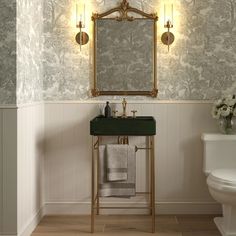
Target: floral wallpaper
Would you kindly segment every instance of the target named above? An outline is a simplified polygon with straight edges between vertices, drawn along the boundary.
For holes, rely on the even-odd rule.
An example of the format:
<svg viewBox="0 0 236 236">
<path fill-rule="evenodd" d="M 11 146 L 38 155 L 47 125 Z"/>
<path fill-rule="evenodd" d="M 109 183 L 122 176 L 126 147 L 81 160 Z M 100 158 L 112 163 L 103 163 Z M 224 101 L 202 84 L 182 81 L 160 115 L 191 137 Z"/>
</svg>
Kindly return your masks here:
<svg viewBox="0 0 236 236">
<path fill-rule="evenodd" d="M 20 104 L 34 102 L 43 100 L 43 68 L 42 66 L 43 56 L 43 0 L 37 0 L 31 1 L 27 0 L 1 0 L 0 3 L 0 104 Z"/>
<path fill-rule="evenodd" d="M 92 12 L 103 12 L 119 4 L 121 0 L 86 0 L 86 30 L 90 37 L 89 43 L 80 49 L 74 38 L 78 30 L 75 26 L 75 0 L 17 0 L 17 7 L 16 0 L 0 0 L 0 104 L 26 103 L 44 100 L 48 101 L 71 100 L 85 100 L 91 98 L 90 90 L 93 82 L 93 44 L 91 16 Z M 160 18 L 158 22 L 157 63 L 157 74 L 159 93 L 157 99 L 164 100 L 203 100 L 214 99 L 229 94 L 236 93 L 236 0 L 221 1 L 217 0 L 184 0 L 174 1 L 174 27 L 172 31 L 175 36 L 175 41 L 168 53 L 167 47 L 162 44 L 160 39 L 162 34 L 166 30 L 163 26 L 163 4 L 170 0 L 129 0 L 131 5 L 150 13 L 156 11 Z M 114 97 L 105 98 L 99 97 L 99 99 L 109 99 Z M 16 21 L 16 6 L 17 8 L 17 24 Z M 16 27 L 17 29 L 17 45 L 16 42 Z M 138 99 L 153 99 L 144 97 Z"/>
<path fill-rule="evenodd" d="M 20 104 L 34 102 L 43 100 L 43 69 L 42 65 L 43 55 L 43 1 L 41 0 L 17 0 L 17 92 L 17 103 Z"/>
<path fill-rule="evenodd" d="M 15 25 L 16 19 L 16 0 L 1 0 L 0 3 L 0 104 L 16 104 L 16 94 L 15 92 L 16 88 L 16 23 Z"/>
<path fill-rule="evenodd" d="M 166 46 L 161 43 L 161 35 L 165 30 L 163 26 L 163 6 L 164 0 L 129 0 L 131 5 L 140 9 L 150 12 L 157 10 L 160 17 L 158 24 L 157 73 L 159 94 L 157 99 L 168 100 L 197 100 L 214 99 L 220 97 L 224 94 L 236 92 L 236 4 L 235 0 L 224 0 L 226 1 L 212 0 L 208 1 L 202 0 L 185 0 L 175 1 L 174 6 L 174 26 L 173 31 L 175 35 L 176 39 L 169 53 Z M 81 53 L 78 46 L 75 42 L 74 37 L 76 33 L 76 29 L 71 21 L 71 16 L 74 10 L 74 2 L 65 0 L 50 0 L 45 2 L 44 13 L 44 35 L 45 39 L 44 52 L 44 96 L 45 100 L 80 100 L 90 98 L 90 87 L 93 80 L 92 49 L 92 26 L 86 30 L 89 34 L 91 39 L 89 44 L 83 47 Z M 90 12 L 87 13 L 88 23 L 92 11 L 97 12 L 102 12 L 120 3 L 120 1 L 108 0 L 86 1 Z"/>
</svg>

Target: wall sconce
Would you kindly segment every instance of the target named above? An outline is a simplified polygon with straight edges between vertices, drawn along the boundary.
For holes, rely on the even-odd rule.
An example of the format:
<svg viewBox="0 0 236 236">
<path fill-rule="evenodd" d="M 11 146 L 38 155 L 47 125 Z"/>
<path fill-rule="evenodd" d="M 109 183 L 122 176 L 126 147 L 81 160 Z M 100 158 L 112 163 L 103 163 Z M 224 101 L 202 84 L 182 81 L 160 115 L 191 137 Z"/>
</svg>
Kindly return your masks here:
<svg viewBox="0 0 236 236">
<path fill-rule="evenodd" d="M 79 28 L 79 32 L 76 36 L 75 38 L 77 43 L 80 45 L 80 52 L 83 44 L 84 45 L 88 43 L 89 39 L 89 37 L 87 33 L 82 31 L 83 28 L 85 28 L 85 19 L 86 13 L 85 4 L 77 3 L 76 6 L 76 27 Z"/>
<path fill-rule="evenodd" d="M 165 3 L 164 8 L 164 27 L 168 29 L 168 31 L 162 34 L 161 40 L 163 44 L 168 45 L 168 51 L 169 53 L 169 48 L 172 43 L 174 42 L 175 38 L 174 34 L 170 32 L 170 28 L 173 28 L 173 4 L 166 5 Z"/>
</svg>

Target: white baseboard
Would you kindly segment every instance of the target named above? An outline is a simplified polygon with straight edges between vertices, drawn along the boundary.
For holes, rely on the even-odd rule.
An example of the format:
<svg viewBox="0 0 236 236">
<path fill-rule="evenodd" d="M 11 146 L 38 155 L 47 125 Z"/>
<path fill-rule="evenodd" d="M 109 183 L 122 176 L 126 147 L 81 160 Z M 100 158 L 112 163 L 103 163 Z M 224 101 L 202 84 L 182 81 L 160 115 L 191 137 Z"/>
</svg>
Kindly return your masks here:
<svg viewBox="0 0 236 236">
<path fill-rule="evenodd" d="M 209 215 L 214 214 L 212 215 L 218 214 L 222 214 L 222 208 L 220 204 L 215 202 L 159 202 L 161 203 L 156 203 L 156 213 L 162 215 L 173 215 L 171 214 L 178 215 L 182 215 L 186 214 L 193 215 Z"/>
<path fill-rule="evenodd" d="M 183 214 L 221 214 L 222 210 L 220 204 L 212 202 L 156 202 L 156 215 L 168 215 L 172 214 L 176 215 Z M 91 209 L 89 202 L 69 202 L 65 203 L 61 202 L 49 202 L 44 204 L 44 215 L 85 215 L 90 214 Z M 117 209 L 113 210 L 102 210 L 100 214 L 143 214 L 148 213 L 147 210 L 140 209 L 136 210 Z M 126 206 L 136 206 L 143 207 L 148 205 L 144 202 L 139 203 L 135 202 L 125 203 L 112 203 L 107 202 L 100 205 L 107 206 L 113 206 L 117 207 Z"/>
<path fill-rule="evenodd" d="M 17 234 L 1 234 L 0 232 L 0 236 L 17 236 Z"/>
<path fill-rule="evenodd" d="M 0 236 L 17 236 L 17 234 L 13 233 L 8 233 L 8 234 L 0 232 Z"/>
<path fill-rule="evenodd" d="M 44 212 L 43 211 L 44 207 L 42 207 L 31 219 L 27 222 L 23 228 L 19 230 L 18 236 L 30 236 L 43 217 L 44 216 Z"/>
</svg>

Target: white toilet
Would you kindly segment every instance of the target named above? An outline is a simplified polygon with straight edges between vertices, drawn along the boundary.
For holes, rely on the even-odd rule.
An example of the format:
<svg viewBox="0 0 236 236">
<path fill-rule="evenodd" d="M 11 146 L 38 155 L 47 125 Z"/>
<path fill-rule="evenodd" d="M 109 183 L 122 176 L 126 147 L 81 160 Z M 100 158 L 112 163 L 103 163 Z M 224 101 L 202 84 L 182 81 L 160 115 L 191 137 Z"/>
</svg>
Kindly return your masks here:
<svg viewBox="0 0 236 236">
<path fill-rule="evenodd" d="M 236 135 L 209 134 L 203 134 L 202 139 L 204 143 L 204 160 L 203 169 L 204 173 L 208 176 L 207 181 L 208 186 L 210 193 L 214 199 L 218 202 L 222 204 L 223 208 L 223 217 L 218 217 L 214 219 L 217 226 L 223 236 L 236 236 Z"/>
</svg>

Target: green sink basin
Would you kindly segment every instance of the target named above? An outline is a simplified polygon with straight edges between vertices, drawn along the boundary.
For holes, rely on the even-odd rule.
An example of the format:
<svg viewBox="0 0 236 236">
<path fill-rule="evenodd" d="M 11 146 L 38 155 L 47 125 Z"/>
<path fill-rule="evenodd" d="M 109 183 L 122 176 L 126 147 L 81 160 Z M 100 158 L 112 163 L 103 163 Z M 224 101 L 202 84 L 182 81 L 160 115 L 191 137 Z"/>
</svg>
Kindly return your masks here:
<svg viewBox="0 0 236 236">
<path fill-rule="evenodd" d="M 106 118 L 103 116 L 98 116 L 91 120 L 90 123 L 90 134 L 96 136 L 102 135 L 105 136 L 121 135 L 134 136 L 152 136 L 156 134 L 156 122 L 154 118 L 155 117 L 147 116 L 138 116 L 135 118 L 131 117 L 123 118 L 119 117 L 115 118 Z"/>
</svg>

